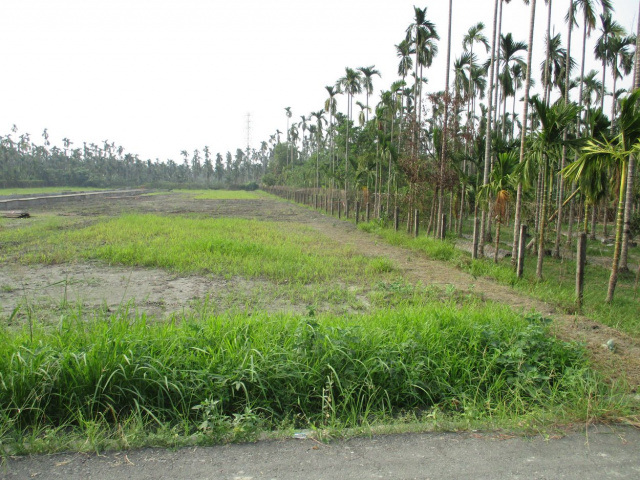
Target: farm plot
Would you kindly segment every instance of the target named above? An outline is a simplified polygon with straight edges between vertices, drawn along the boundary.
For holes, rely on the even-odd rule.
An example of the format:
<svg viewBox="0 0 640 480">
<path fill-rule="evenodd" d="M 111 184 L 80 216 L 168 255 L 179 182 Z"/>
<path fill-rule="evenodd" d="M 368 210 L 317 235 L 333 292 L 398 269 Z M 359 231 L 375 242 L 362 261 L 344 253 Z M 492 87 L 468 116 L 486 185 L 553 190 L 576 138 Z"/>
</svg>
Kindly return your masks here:
<svg viewBox="0 0 640 480">
<path fill-rule="evenodd" d="M 4 266 L 0 274 L 0 298 L 5 314 L 22 306 L 22 310 L 48 315 L 52 305 L 63 303 L 93 309 L 106 307 L 108 311 L 118 310 L 124 304 L 152 314 L 177 312 L 205 302 L 221 311 L 231 309 L 248 310 L 331 311 L 341 313 L 365 308 L 371 301 L 365 298 L 372 285 L 400 280 L 390 261 L 383 257 L 364 256 L 351 246 L 343 246 L 304 224 L 308 212 L 273 200 L 194 200 L 181 193 L 168 196 L 154 196 L 126 202 L 97 202 L 75 206 L 63 212 L 46 211 L 19 222 L 5 222 L 2 240 Z"/>
<path fill-rule="evenodd" d="M 176 193 L 75 204 L 33 212 L 32 218 L 0 222 L 0 302 L 3 308 L 0 355 L 0 440 L 6 451 L 123 447 L 146 444 L 204 443 L 255 438 L 260 432 L 296 428 L 327 430 L 406 422 L 432 428 L 445 421 L 454 426 L 531 424 L 597 418 L 613 411 L 620 415 L 628 407 L 590 367 L 585 348 L 548 335 L 550 321 L 523 303 L 525 315 L 481 298 L 451 268 L 421 258 L 414 252 L 382 244 L 348 224 L 261 194 L 245 199 L 196 199 L 197 193 Z M 414 273 L 426 265 L 432 270 L 420 279 Z"/>
</svg>

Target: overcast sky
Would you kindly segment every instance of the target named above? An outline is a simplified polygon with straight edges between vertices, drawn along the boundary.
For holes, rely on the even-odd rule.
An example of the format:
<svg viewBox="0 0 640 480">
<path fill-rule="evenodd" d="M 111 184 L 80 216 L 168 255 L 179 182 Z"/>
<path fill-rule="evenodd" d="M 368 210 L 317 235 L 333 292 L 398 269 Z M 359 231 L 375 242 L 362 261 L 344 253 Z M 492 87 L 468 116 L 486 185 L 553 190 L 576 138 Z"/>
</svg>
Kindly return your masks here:
<svg viewBox="0 0 640 480">
<path fill-rule="evenodd" d="M 374 105 L 380 92 L 397 79 L 396 44 L 402 40 L 413 17 L 413 5 L 427 8 L 428 18 L 435 23 L 442 40 L 433 67 L 426 72 L 429 92 L 444 89 L 448 3 L 444 0 L 214 0 L 3 0 L 0 9 L 0 52 L 2 60 L 0 79 L 0 135 L 6 135 L 15 123 L 21 133 L 28 132 L 38 144 L 43 129 L 48 127 L 52 143 L 62 147 L 62 137 L 69 137 L 77 148 L 83 141 L 101 144 L 106 139 L 143 158 L 178 159 L 181 150 L 201 149 L 207 144 L 215 154 L 247 146 L 247 113 L 251 113 L 251 144 L 255 149 L 277 129 L 286 130 L 285 107 L 292 107 L 294 121 L 322 108 L 327 95 L 324 86 L 334 84 L 344 73 L 344 67 L 376 66 L 383 78 L 374 77 Z M 462 37 L 471 25 L 483 20 L 489 38 L 491 33 L 493 0 L 453 0 L 452 60 L 461 53 Z M 530 9 L 520 0 L 505 4 L 503 32 L 512 32 L 515 40 L 527 41 Z M 629 30 L 636 31 L 638 0 L 613 0 L 616 20 Z M 546 24 L 546 7 L 543 0 L 538 0 L 534 50 L 534 76 L 538 76 Z M 554 0 L 553 28 L 566 39 L 564 17 L 569 0 Z M 579 58 L 582 37 L 580 28 L 573 33 L 573 58 Z M 344 111 L 346 99 L 339 97 L 338 108 Z M 600 68 L 593 60 L 587 68 Z M 591 42 L 587 52 L 588 59 L 593 49 Z M 630 79 L 620 86 L 629 87 Z"/>
</svg>

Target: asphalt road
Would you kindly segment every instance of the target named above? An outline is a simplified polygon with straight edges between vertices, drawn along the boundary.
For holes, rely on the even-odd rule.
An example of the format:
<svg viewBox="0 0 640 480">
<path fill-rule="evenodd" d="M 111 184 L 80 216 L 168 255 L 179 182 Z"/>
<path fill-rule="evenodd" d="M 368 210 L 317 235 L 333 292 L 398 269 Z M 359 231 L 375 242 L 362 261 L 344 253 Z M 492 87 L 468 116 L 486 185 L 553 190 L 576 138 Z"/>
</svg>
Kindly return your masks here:
<svg viewBox="0 0 640 480">
<path fill-rule="evenodd" d="M 163 449 L 145 449 L 123 452 L 111 452 L 103 455 L 63 454 L 9 458 L 0 468 L 0 479 L 34 479 L 101 480 L 226 479 L 230 480 L 271 479 L 287 480 L 344 479 L 575 479 L 581 480 L 621 478 L 640 479 L 640 430 L 629 427 L 596 426 L 555 437 L 519 437 L 501 433 L 433 433 L 378 436 L 323 444 L 311 439 L 295 439 L 213 447 L 186 448 L 175 451 Z"/>
</svg>

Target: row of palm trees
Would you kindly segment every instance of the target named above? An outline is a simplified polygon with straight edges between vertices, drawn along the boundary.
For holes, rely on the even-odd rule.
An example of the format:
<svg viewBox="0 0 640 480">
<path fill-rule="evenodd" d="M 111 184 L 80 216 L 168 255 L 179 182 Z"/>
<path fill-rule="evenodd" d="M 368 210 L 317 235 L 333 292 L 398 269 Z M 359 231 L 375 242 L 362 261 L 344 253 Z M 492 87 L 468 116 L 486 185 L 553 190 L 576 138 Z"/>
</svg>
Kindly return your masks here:
<svg viewBox="0 0 640 480">
<path fill-rule="evenodd" d="M 502 13 L 505 0 L 494 0 L 493 29 L 489 35 L 482 22 L 472 26 L 462 40 L 464 52 L 450 67 L 452 0 L 450 4 L 447 43 L 447 75 L 444 91 L 425 93 L 425 74 L 438 52 L 439 33 L 424 8 L 414 7 L 414 17 L 397 46 L 399 79 L 381 93 L 379 102 L 371 109 L 372 77 L 381 75 L 373 66 L 356 69 L 347 67 L 335 85 L 324 87 L 329 95 L 323 109 L 330 120 L 323 119 L 322 111 L 314 112 L 314 130 L 303 131 L 301 149 L 297 146 L 299 125 L 288 126 L 287 142 L 291 160 L 284 169 L 276 170 L 279 135 L 273 136 L 268 182 L 320 188 L 343 188 L 345 200 L 363 191 L 372 192 L 376 208 L 380 213 L 386 196 L 386 213 L 391 193 L 404 194 L 409 212 L 419 205 L 431 211 L 435 235 L 441 234 L 443 214 L 448 211 L 458 218 L 450 226 L 461 234 L 464 216 L 474 211 L 473 256 L 483 256 L 485 243 L 491 239 L 492 223 L 496 222 L 496 237 L 508 211 L 513 217 L 512 259 L 516 258 L 518 238 L 523 217 L 535 226 L 537 241 L 530 246 L 538 255 L 537 275 L 541 279 L 546 242 L 552 240 L 554 256 L 561 255 L 563 231 L 571 244 L 577 214 L 584 214 L 584 225 L 588 225 L 587 211 L 594 215 L 599 203 L 605 224 L 609 217 L 609 198 L 614 194 L 626 200 L 616 214 L 622 216 L 619 255 L 626 264 L 623 252 L 630 233 L 627 227 L 638 201 L 633 181 L 635 162 L 606 162 L 603 158 L 615 158 L 611 145 L 628 156 L 636 143 L 627 133 L 624 141 L 618 139 L 628 121 L 622 115 L 636 116 L 628 90 L 617 88 L 634 67 L 637 36 L 626 32 L 614 19 L 611 0 L 569 0 L 565 46 L 560 35 L 551 36 L 551 0 L 545 2 L 548 7 L 545 53 L 537 82 L 532 61 L 536 0 L 524 1 L 530 5 L 528 42 L 515 40 L 512 34 L 502 32 Z M 597 29 L 599 33 L 593 56 L 602 63 L 602 71 L 585 72 L 587 39 Z M 572 58 L 572 31 L 579 26 L 583 29 L 580 62 Z M 590 164 L 592 157 L 609 166 L 606 174 L 597 168 L 582 168 L 577 174 L 575 165 Z M 608 82 L 612 87 L 610 117 L 603 112 Z M 346 114 L 337 111 L 338 96 L 344 94 Z M 357 124 L 354 120 L 353 101 L 361 108 Z M 615 282 L 613 272 L 608 300 L 612 301 Z M 489 57 L 484 63 L 478 59 L 478 49 Z M 516 113 L 516 104 L 522 99 L 522 115 Z M 555 224 L 555 241 L 548 237 Z M 364 103 L 355 99 L 364 93 Z M 596 232 L 592 216 L 591 231 Z"/>
</svg>

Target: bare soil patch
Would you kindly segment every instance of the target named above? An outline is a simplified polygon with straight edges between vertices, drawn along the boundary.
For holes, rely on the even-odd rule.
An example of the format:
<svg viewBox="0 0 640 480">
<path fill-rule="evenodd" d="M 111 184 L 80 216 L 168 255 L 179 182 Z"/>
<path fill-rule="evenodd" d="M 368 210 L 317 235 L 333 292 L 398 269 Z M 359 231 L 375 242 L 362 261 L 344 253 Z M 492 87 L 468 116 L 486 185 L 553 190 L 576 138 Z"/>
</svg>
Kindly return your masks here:
<svg viewBox="0 0 640 480">
<path fill-rule="evenodd" d="M 239 278 L 224 279 L 212 276 L 178 276 L 159 269 L 136 268 L 104 265 L 92 262 L 45 266 L 3 266 L 0 271 L 0 307 L 4 315 L 9 315 L 18 306 L 23 312 L 28 309 L 37 313 L 39 318 L 50 318 L 67 303 L 65 307 L 78 308 L 88 312 L 99 310 L 110 312 L 115 312 L 127 309 L 132 313 L 139 311 L 158 318 L 199 307 L 206 298 L 214 310 L 217 304 L 226 304 L 228 292 L 249 291 L 257 287 L 258 281 Z"/>
<path fill-rule="evenodd" d="M 289 203 L 276 201 L 268 197 L 252 200 L 239 199 L 208 200 L 204 199 L 194 200 L 191 195 L 167 192 L 160 194 L 98 199 L 93 198 L 62 204 L 54 204 L 41 206 L 30 212 L 33 214 L 44 213 L 64 215 L 89 216 L 115 216 L 130 212 L 148 213 L 164 215 L 201 215 L 213 217 L 234 217 L 272 221 L 290 221 L 299 222 L 309 217 L 312 212 Z"/>
</svg>

